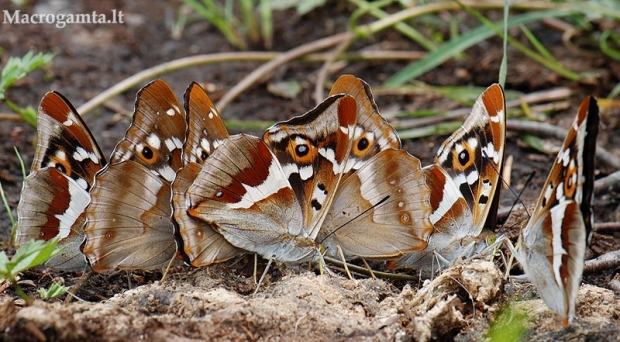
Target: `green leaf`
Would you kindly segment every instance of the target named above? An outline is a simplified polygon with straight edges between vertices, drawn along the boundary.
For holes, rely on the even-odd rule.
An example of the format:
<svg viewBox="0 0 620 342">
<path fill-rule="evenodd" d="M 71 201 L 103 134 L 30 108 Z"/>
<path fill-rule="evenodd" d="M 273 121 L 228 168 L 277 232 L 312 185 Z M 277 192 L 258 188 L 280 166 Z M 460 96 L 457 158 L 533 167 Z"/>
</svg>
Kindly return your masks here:
<svg viewBox="0 0 620 342">
<path fill-rule="evenodd" d="M 544 143 L 542 139 L 536 136 L 527 134 L 523 134 L 521 137 L 523 140 L 525 142 L 530 146 L 536 150 L 540 152 L 547 153 L 547 151 L 545 148 Z"/>
<path fill-rule="evenodd" d="M 8 268 L 9 260 L 5 252 L 3 251 L 1 252 L 0 253 L 0 275 L 8 275 L 9 273 Z"/>
<path fill-rule="evenodd" d="M 20 79 L 26 76 L 30 72 L 50 62 L 54 56 L 54 54 L 45 54 L 39 53 L 35 55 L 32 51 L 28 51 L 22 58 L 14 57 L 9 58 L 9 59 L 2 70 L 0 81 L 0 100 L 4 100 L 6 89 Z"/>
<path fill-rule="evenodd" d="M 491 324 L 489 331 L 487 333 L 487 340 L 493 342 L 502 342 L 523 341 L 526 333 L 526 325 L 528 318 L 526 314 L 521 311 L 517 310 L 509 304 L 500 309 L 494 320 Z"/>
<path fill-rule="evenodd" d="M 16 225 L 16 223 L 13 216 L 7 199 L 5 195 L 5 193 L 3 189 L 2 183 L 0 181 L 0 197 L 4 205 L 10 220 L 11 224 L 11 240 L 12 240 L 14 236 L 14 232 Z"/>
<path fill-rule="evenodd" d="M 15 275 L 45 262 L 62 251 L 62 249 L 55 249 L 59 241 L 59 238 L 55 238 L 49 241 L 37 240 L 33 240 L 21 246 L 9 261 L 4 255 L 4 259 L 0 260 L 0 274 L 6 277 L 10 277 L 14 278 Z"/>
<path fill-rule="evenodd" d="M 69 287 L 64 286 L 62 282 L 60 281 L 52 283 L 49 289 L 39 288 L 37 291 L 41 296 L 44 299 L 52 299 L 66 293 L 69 289 Z"/>
</svg>

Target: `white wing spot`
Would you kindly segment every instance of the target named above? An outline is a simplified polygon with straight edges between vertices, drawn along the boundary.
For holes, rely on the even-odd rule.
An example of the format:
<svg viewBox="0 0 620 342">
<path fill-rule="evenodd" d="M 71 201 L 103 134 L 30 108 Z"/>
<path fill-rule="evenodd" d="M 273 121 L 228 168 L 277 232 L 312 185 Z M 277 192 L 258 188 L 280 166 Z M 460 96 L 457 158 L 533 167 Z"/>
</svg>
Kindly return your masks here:
<svg viewBox="0 0 620 342">
<path fill-rule="evenodd" d="M 299 168 L 299 172 L 300 178 L 305 181 L 313 176 L 313 167 L 310 165 Z"/>
<path fill-rule="evenodd" d="M 174 179 L 176 174 L 174 170 L 168 165 L 166 165 L 157 171 L 159 174 L 160 175 L 169 182 L 172 182 Z"/>
<path fill-rule="evenodd" d="M 95 153 L 91 153 L 86 150 L 82 147 L 77 147 L 75 152 L 73 154 L 73 159 L 80 162 L 86 159 L 88 159 L 92 160 L 95 164 L 99 164 L 99 159 Z"/>
<path fill-rule="evenodd" d="M 85 179 L 81 178 L 80 178 L 76 180 L 76 181 L 79 186 L 85 190 L 89 189 L 88 188 L 88 184 Z"/>
<path fill-rule="evenodd" d="M 317 152 L 333 164 L 333 171 L 334 175 L 339 173 L 341 169 L 341 165 L 337 163 L 335 155 L 335 151 L 332 149 L 326 148 L 322 148 Z"/>
<path fill-rule="evenodd" d="M 473 137 L 467 140 L 468 145 L 469 145 L 471 150 L 475 150 L 478 146 L 478 142 L 477 138 Z"/>
<path fill-rule="evenodd" d="M 72 225 L 74 224 L 78 217 L 84 210 L 90 201 L 90 196 L 80 184 L 75 182 L 73 179 L 69 178 L 68 186 L 69 185 L 70 202 L 65 212 L 54 216 L 60 221 L 59 226 L 59 233 L 58 235 L 62 240 L 70 234 Z"/>
<path fill-rule="evenodd" d="M 500 122 L 502 117 L 504 116 L 503 111 L 504 110 L 499 110 L 495 115 L 491 114 L 489 116 L 491 121 L 496 123 Z"/>
<path fill-rule="evenodd" d="M 161 140 L 157 135 L 156 133 L 151 133 L 146 139 L 147 142 L 149 146 L 153 147 L 154 149 L 159 150 L 161 146 Z"/>
<path fill-rule="evenodd" d="M 444 185 L 443 191 L 443 195 L 437 210 L 432 213 L 429 217 L 432 224 L 435 224 L 441 220 L 457 201 L 461 196 L 461 195 L 457 188 L 455 188 L 454 184 L 448 180 Z"/>
<path fill-rule="evenodd" d="M 180 112 L 178 107 L 177 106 L 173 106 L 173 107 L 167 110 L 166 113 L 166 114 L 170 116 L 174 116 L 176 114 Z"/>
<path fill-rule="evenodd" d="M 165 141 L 166 147 L 167 147 L 169 151 L 173 151 L 176 149 L 181 149 L 183 146 L 183 144 L 181 140 L 177 137 L 173 137 L 169 139 L 166 139 Z"/>
</svg>

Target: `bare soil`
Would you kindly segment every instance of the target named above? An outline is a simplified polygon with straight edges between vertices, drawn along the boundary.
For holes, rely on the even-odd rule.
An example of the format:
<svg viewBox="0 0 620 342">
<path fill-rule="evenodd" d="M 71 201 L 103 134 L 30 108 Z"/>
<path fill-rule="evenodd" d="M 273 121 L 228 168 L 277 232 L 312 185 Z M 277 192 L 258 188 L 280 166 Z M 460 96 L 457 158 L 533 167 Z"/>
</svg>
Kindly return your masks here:
<svg viewBox="0 0 620 342">
<path fill-rule="evenodd" d="M 613 270 L 584 275 L 577 306 L 577 320 L 565 329 L 557 316 L 544 305 L 530 284 L 504 280 L 505 264 L 478 260 L 458 265 L 431 281 L 350 280 L 340 275 L 318 275 L 310 271 L 273 268 L 256 296 L 252 272 L 254 260 L 248 257 L 206 269 L 174 268 L 163 283 L 158 283 L 162 272 L 118 272 L 92 275 L 77 295 L 84 300 L 65 304 L 62 299 L 45 302 L 39 299 L 26 305 L 7 284 L 0 284 L 0 339 L 15 341 L 89 340 L 93 341 L 160 340 L 482 340 L 501 308 L 527 313 L 525 340 L 560 341 L 609 341 L 620 334 L 620 297 L 609 288 Z M 11 56 L 21 56 L 29 50 L 58 53 L 49 67 L 32 73 L 9 90 L 7 97 L 21 106 L 36 106 L 46 91 L 57 90 L 66 96 L 76 107 L 122 80 L 142 70 L 174 59 L 201 54 L 236 51 L 210 23 L 192 17 L 178 40 L 171 37 L 170 22 L 180 8 L 180 2 L 110 1 L 76 3 L 68 1 L 32 1 L 20 8 L 4 0 L 2 8 L 25 12 L 110 13 L 113 8 L 125 12 L 125 25 L 70 25 L 61 29 L 51 25 L 2 25 L 0 29 L 1 65 Z M 506 89 L 528 93 L 563 86 L 573 91 L 568 109 L 554 112 L 547 122 L 567 127 L 584 95 L 606 96 L 620 80 L 620 66 L 590 46 L 597 46 L 596 33 L 584 33 L 572 38 L 570 46 L 562 42 L 562 33 L 549 26 L 537 24 L 530 27 L 560 62 L 572 71 L 593 75 L 589 80 L 574 83 L 556 75 L 510 48 Z M 283 120 L 313 108 L 312 94 L 321 63 L 294 62 L 280 68 L 245 93 L 222 113 L 229 120 Z M 291 10 L 275 13 L 275 51 L 286 51 L 301 44 L 346 30 L 351 9 L 343 2 L 333 2 L 302 17 Z M 494 38 L 470 48 L 460 59 L 453 59 L 419 78 L 430 85 L 472 85 L 485 87 L 496 81 L 501 59 L 501 40 Z M 3 121 L 0 127 L 0 179 L 13 211 L 19 200 L 22 176 L 13 148 L 17 147 L 28 166 L 32 160 L 37 130 L 21 122 Z M 261 63 L 229 62 L 177 71 L 162 76 L 180 96 L 192 80 L 209 86 L 209 93 L 215 101 Z M 137 86 L 84 117 L 104 152 L 109 154 L 128 128 Z M 513 155 L 512 185 L 518 192 L 533 169 L 540 171 L 524 192 L 522 201 L 531 206 L 535 202 L 555 154 L 541 154 L 525 145 L 520 135 L 509 131 L 506 156 Z M 376 101 L 383 112 L 404 109 L 455 109 L 457 105 L 434 94 L 376 96 Z M 408 62 L 344 62 L 328 76 L 332 80 L 342 73 L 351 73 L 377 86 Z M 357 42 L 348 50 L 422 50 L 391 29 Z M 35 290 L 61 278 L 68 286 L 76 283 L 82 274 L 39 269 L 25 272 L 19 280 L 30 296 L 39 298 Z M 599 144 L 620 159 L 619 109 L 604 109 Z M 595 223 L 620 221 L 618 193 L 605 193 L 594 198 Z M 428 165 L 445 136 L 405 141 L 405 148 Z M 618 249 L 618 233 L 595 233 L 587 258 Z M 284 99 L 267 91 L 269 82 L 298 81 L 303 88 L 298 98 Z M 516 211 L 499 230 L 515 238 L 525 211 Z M 9 253 L 10 222 L 4 210 L 0 214 L 0 246 Z M 610 29 L 618 33 L 618 23 L 601 20 L 592 23 L 594 32 Z M 617 171 L 602 159 L 597 162 L 597 179 Z M 501 207 L 509 207 L 515 196 L 503 190 Z M 470 17 L 459 14 L 464 26 L 479 25 Z M 501 12 L 484 12 L 489 18 L 500 18 Z M 559 146 L 562 142 L 548 138 L 548 142 Z M 0 113 L 11 112 L 4 106 L 0 106 Z M 514 31 L 517 38 L 525 43 L 526 39 Z M 504 328 L 508 336 L 512 332 L 510 325 Z M 266 264 L 259 262 L 259 273 Z"/>
</svg>

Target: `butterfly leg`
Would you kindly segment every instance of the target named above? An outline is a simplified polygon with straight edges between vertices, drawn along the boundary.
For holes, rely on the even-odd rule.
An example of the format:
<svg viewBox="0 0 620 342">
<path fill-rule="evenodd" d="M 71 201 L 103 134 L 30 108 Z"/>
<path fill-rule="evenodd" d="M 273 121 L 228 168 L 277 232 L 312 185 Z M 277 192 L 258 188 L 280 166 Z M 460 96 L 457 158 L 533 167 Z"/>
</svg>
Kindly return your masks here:
<svg viewBox="0 0 620 342">
<path fill-rule="evenodd" d="M 81 288 L 87 281 L 91 277 L 95 274 L 94 270 L 90 269 L 88 271 L 84 271 L 82 275 L 76 283 L 71 287 L 67 293 L 68 295 L 65 300 L 66 304 L 70 303 L 73 299 L 74 297 L 80 299 L 76 296 L 79 291 Z"/>
<path fill-rule="evenodd" d="M 365 266 L 373 280 L 375 280 L 377 279 L 373 271 L 369 265 L 364 258 L 360 259 L 362 260 Z"/>
<path fill-rule="evenodd" d="M 269 270 L 269 269 L 275 258 L 276 257 L 271 257 L 273 258 L 270 258 L 266 267 L 258 282 L 258 283 L 254 292 L 253 295 L 254 296 L 256 295 L 265 277 Z"/>
<path fill-rule="evenodd" d="M 162 284 L 164 281 L 170 269 L 170 268 L 175 260 L 176 259 L 176 255 L 172 257 L 165 270 L 163 274 L 161 280 L 160 278 L 159 284 Z"/>
<path fill-rule="evenodd" d="M 336 247 L 339 255 L 343 264 L 344 269 L 347 275 L 350 280 L 354 280 L 354 279 L 349 271 L 348 266 L 346 261 L 342 250 L 340 246 L 338 244 Z"/>
</svg>

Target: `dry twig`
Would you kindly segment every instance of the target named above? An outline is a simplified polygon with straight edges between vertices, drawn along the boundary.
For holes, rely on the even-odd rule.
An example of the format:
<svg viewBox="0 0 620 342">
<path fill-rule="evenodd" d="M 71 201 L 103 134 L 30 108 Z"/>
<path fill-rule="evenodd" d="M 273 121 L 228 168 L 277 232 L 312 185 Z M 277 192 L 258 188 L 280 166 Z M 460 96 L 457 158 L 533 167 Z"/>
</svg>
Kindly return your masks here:
<svg viewBox="0 0 620 342">
<path fill-rule="evenodd" d="M 588 260 L 585 261 L 584 269 L 584 273 L 589 273 L 598 272 L 609 269 L 614 269 L 620 267 L 620 250 L 608 252 L 594 259 Z"/>
<path fill-rule="evenodd" d="M 566 129 L 542 122 L 527 121 L 511 120 L 507 120 L 507 130 L 515 131 L 516 132 L 530 134 L 543 137 L 552 137 L 560 140 L 564 140 L 567 134 L 567 130 Z M 620 169 L 620 160 L 610 152 L 598 145 L 597 144 L 596 151 L 597 162 L 601 162 L 615 169 Z"/>
</svg>

